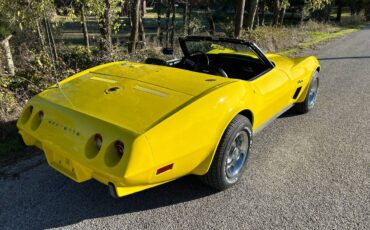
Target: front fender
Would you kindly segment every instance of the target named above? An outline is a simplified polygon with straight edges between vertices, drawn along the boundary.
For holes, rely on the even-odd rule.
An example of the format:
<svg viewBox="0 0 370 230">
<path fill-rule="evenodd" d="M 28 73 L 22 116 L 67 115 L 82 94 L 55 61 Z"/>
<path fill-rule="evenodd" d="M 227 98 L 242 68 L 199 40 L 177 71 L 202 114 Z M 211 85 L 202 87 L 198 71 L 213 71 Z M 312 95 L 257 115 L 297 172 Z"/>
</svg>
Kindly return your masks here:
<svg viewBox="0 0 370 230">
<path fill-rule="evenodd" d="M 316 57 L 314 56 L 310 56 L 305 58 L 297 64 L 292 68 L 292 75 L 294 76 L 295 71 L 296 72 L 301 72 L 302 76 L 303 82 L 305 82 L 304 86 L 301 91 L 297 98 L 296 103 L 299 103 L 304 101 L 306 97 L 307 91 L 311 82 L 312 76 L 313 78 L 314 73 L 320 69 L 320 65 Z"/>
</svg>

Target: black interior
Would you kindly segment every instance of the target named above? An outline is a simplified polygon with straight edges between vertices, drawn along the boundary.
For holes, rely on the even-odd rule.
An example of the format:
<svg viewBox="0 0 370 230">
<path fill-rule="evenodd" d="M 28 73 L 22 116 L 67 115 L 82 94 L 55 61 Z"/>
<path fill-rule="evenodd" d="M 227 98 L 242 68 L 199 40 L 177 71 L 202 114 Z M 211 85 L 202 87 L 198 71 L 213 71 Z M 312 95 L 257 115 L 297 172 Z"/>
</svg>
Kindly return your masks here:
<svg viewBox="0 0 370 230">
<path fill-rule="evenodd" d="M 247 56 L 228 54 L 223 53 L 219 54 L 207 54 L 209 60 L 209 64 L 204 61 L 204 55 L 198 55 L 187 57 L 189 58 L 184 57 L 178 64 L 174 65 L 174 67 L 200 72 L 221 76 L 240 79 L 249 80 L 257 76 L 268 69 L 269 67 L 264 64 L 261 60 Z M 188 58 L 189 60 L 195 63 L 189 63 Z"/>
<path fill-rule="evenodd" d="M 229 54 L 225 53 L 215 54 L 206 54 L 198 51 L 193 54 L 184 57 L 177 63 L 170 66 L 174 67 L 208 74 L 225 77 L 235 78 L 245 80 L 250 80 L 262 73 L 270 68 L 262 60 L 248 56 L 243 55 Z M 165 65 L 169 65 L 165 61 L 158 59 L 152 59 L 147 59 L 146 63 L 150 64 Z"/>
</svg>

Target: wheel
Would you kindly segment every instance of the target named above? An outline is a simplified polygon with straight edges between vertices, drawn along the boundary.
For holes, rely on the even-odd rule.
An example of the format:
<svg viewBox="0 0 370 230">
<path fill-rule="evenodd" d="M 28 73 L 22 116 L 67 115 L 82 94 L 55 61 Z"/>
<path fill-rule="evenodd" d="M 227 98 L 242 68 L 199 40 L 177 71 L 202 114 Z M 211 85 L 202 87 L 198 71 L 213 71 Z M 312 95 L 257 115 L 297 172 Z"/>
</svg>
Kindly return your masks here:
<svg viewBox="0 0 370 230">
<path fill-rule="evenodd" d="M 308 112 L 313 109 L 313 108 L 315 104 L 318 93 L 319 83 L 319 79 L 318 72 L 316 71 L 313 76 L 306 94 L 305 99 L 303 102 L 299 103 L 298 102 L 295 106 L 297 112 L 303 114 Z"/>
<path fill-rule="evenodd" d="M 251 145 L 252 139 L 251 123 L 247 118 L 241 115 L 237 115 L 231 122 L 224 133 L 217 149 L 209 170 L 204 176 L 201 176 L 201 180 L 210 186 L 220 190 L 224 190 L 232 186 L 238 182 L 245 168 L 246 163 Z"/>
</svg>

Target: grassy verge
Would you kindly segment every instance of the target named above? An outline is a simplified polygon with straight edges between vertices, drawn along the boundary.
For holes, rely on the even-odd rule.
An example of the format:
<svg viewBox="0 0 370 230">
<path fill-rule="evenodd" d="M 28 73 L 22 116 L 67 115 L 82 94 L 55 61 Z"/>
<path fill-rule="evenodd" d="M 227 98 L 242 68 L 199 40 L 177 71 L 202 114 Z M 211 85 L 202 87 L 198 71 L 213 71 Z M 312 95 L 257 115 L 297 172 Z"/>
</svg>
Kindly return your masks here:
<svg viewBox="0 0 370 230">
<path fill-rule="evenodd" d="M 307 32 L 308 37 L 307 41 L 298 44 L 297 47 L 291 48 L 286 50 L 280 51 L 278 53 L 285 56 L 291 56 L 300 52 L 304 50 L 312 48 L 317 45 L 329 40 L 341 37 L 354 32 L 358 31 L 358 28 L 338 28 L 338 30 L 331 32 Z"/>
<path fill-rule="evenodd" d="M 281 54 L 285 56 L 293 56 L 306 49 L 311 49 L 316 45 L 332 39 L 340 37 L 356 31 L 361 27 L 363 21 L 352 21 L 345 25 L 339 25 L 328 23 L 321 23 L 310 21 L 298 26 L 274 27 L 268 26 L 260 27 L 253 31 L 247 31 L 243 34 L 243 38 L 253 41 L 261 47 L 264 51 Z"/>
</svg>

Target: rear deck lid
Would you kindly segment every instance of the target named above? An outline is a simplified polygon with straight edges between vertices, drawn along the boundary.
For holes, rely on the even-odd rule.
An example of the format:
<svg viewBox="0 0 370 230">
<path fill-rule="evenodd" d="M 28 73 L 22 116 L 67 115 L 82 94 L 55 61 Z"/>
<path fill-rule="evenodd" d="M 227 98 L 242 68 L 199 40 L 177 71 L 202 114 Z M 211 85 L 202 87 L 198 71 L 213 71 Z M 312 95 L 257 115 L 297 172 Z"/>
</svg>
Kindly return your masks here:
<svg viewBox="0 0 370 230">
<path fill-rule="evenodd" d="M 73 79 L 61 83 L 61 87 L 48 88 L 38 96 L 49 101 L 72 109 L 122 127 L 137 133 L 143 132 L 177 109 L 187 101 L 209 89 L 228 81 L 227 79 L 204 74 L 199 74 L 188 71 L 172 68 L 141 64 L 120 63 L 98 70 L 94 71 Z"/>
</svg>

